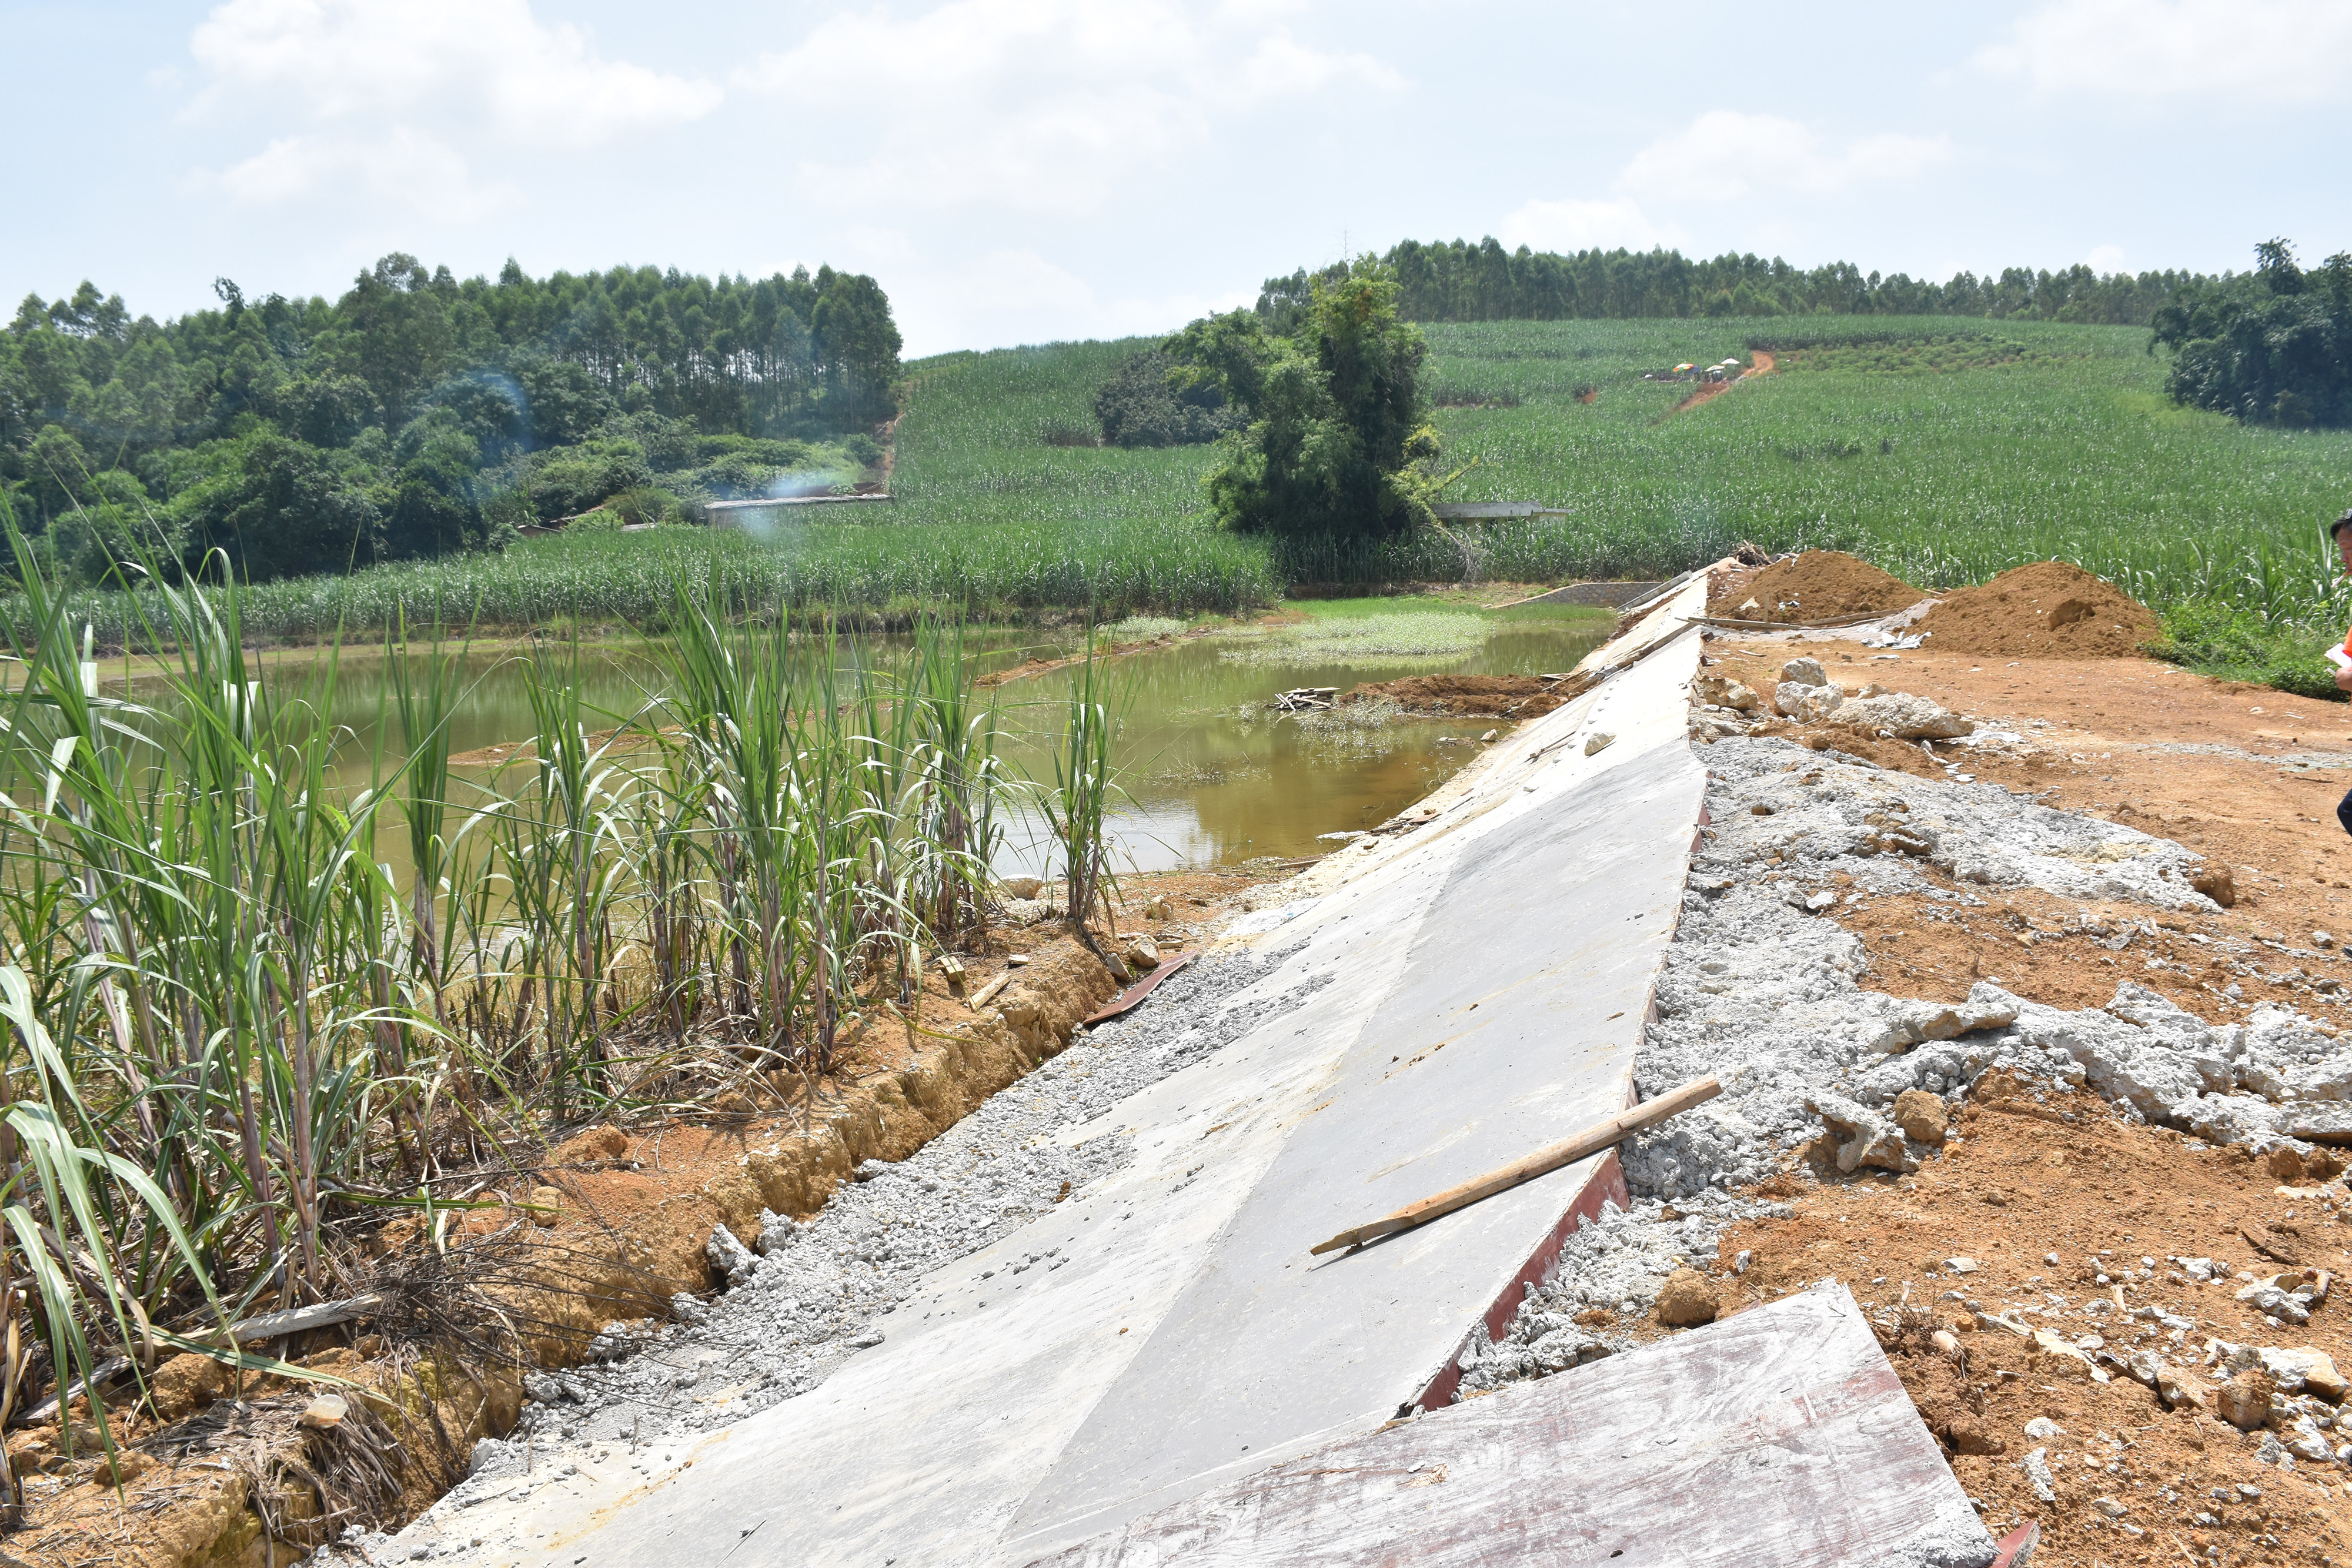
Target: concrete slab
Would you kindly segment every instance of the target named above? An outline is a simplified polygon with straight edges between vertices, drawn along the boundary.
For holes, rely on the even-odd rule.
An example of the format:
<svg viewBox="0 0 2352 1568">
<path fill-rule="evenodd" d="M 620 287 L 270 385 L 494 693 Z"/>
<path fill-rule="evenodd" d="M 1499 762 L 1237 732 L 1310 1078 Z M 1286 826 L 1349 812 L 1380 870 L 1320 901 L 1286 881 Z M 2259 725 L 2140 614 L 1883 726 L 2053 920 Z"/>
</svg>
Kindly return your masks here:
<svg viewBox="0 0 2352 1568">
<path fill-rule="evenodd" d="M 1832 1281 L 1805 1292 L 1639 1350 L 1319 1448 L 1039 1560 L 1033 1568 L 1372 1568 L 1409 1561 L 1422 1568 L 1744 1565 L 1832 1568 L 1984 1568 L 1998 1553 L 1848 1291 Z"/>
<path fill-rule="evenodd" d="M 1614 1158 L 1586 1161 L 1350 1256 L 1310 1260 L 1315 1240 L 1495 1166 L 1622 1109 L 1658 964 L 1676 920 L 1705 780 L 1685 737 L 1685 688 L 1696 669 L 1702 577 L 1662 600 L 1632 632 L 1587 661 L 1602 684 L 1490 750 L 1427 827 L 1325 862 L 1278 924 L 1244 939 L 1279 956 L 1246 998 L 1287 998 L 1289 1011 L 1064 1137 L 1129 1139 L 1130 1162 L 1024 1229 L 945 1269 L 881 1323 L 886 1336 L 816 1389 L 711 1437 L 684 1464 L 637 1487 L 546 1489 L 470 1533 L 513 1528 L 540 1544 L 498 1561 L 601 1564 L 722 1557 L 727 1563 L 979 1564 L 1022 1561 L 1451 1395 L 1454 1364 L 1469 1337 L 1508 1318 L 1526 1281 L 1544 1275 L 1571 1212 L 1601 1201 Z M 1011 1272 L 1012 1260 L 1058 1247 L 1064 1266 Z"/>
</svg>

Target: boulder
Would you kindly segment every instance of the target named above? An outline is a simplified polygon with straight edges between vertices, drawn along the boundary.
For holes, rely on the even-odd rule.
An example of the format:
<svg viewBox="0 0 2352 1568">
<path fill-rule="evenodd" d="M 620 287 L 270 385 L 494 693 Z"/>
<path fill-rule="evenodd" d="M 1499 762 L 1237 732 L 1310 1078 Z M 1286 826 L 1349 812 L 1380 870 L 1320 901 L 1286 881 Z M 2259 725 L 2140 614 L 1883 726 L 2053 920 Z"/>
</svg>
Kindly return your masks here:
<svg viewBox="0 0 2352 1568">
<path fill-rule="evenodd" d="M 1780 715 L 1801 723 L 1820 723 L 1839 709 L 1844 699 L 1843 689 L 1833 684 L 1811 685 L 1785 681 L 1776 691 L 1775 708 Z"/>
</svg>

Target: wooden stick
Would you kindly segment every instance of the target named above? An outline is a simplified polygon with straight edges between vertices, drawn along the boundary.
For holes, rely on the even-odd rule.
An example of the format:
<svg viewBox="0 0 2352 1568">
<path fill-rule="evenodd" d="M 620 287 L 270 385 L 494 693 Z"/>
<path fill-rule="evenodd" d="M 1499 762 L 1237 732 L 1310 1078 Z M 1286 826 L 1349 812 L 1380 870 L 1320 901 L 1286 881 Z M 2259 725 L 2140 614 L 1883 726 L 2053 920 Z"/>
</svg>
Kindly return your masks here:
<svg viewBox="0 0 2352 1568">
<path fill-rule="evenodd" d="M 1508 1166 L 1402 1207 L 1380 1219 L 1341 1232 L 1310 1249 L 1310 1256 L 1360 1246 L 1376 1238 L 1410 1229 L 1607 1149 L 1632 1134 L 1651 1127 L 1720 1093 L 1720 1082 L 1712 1076 L 1686 1083 L 1569 1138 L 1538 1150 Z"/>
</svg>

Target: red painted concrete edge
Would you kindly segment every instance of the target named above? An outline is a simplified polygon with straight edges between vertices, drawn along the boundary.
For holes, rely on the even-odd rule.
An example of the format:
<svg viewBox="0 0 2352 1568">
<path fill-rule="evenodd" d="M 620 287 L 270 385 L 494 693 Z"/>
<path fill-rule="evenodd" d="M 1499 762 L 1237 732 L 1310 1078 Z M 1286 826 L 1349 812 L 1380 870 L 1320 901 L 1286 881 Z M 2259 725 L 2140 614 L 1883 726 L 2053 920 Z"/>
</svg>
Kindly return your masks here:
<svg viewBox="0 0 2352 1568">
<path fill-rule="evenodd" d="M 2029 1521 L 2000 1540 L 1996 1546 L 1997 1555 L 1990 1568 L 2021 1568 L 2027 1563 L 2039 1542 L 2039 1521 Z"/>
</svg>

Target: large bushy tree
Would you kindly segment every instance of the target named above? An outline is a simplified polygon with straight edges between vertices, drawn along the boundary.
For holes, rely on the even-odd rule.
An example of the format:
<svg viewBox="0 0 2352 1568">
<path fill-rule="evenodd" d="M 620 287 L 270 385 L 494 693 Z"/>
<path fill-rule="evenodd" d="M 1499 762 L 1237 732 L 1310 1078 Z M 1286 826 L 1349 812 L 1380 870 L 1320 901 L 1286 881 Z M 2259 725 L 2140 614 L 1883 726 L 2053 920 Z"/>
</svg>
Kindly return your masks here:
<svg viewBox="0 0 2352 1568">
<path fill-rule="evenodd" d="M 1212 387 L 1248 422 L 1230 440 L 1230 458 L 1207 482 L 1219 520 L 1234 530 L 1292 538 L 1369 538 L 1392 536 L 1428 522 L 1431 483 L 1422 465 L 1437 452 L 1418 379 L 1428 350 L 1420 330 L 1398 317 L 1398 285 L 1391 269 L 1370 257 L 1312 279 L 1287 331 L 1276 331 L 1256 311 L 1244 309 L 1197 319 L 1162 346 L 1181 388 Z"/>
<path fill-rule="evenodd" d="M 2298 267 L 2288 241 L 2274 238 L 2257 246 L 2254 273 L 2191 291 L 2155 315 L 2153 342 L 2175 350 L 2168 387 L 2176 401 L 2233 414 L 2245 421 L 2290 426 L 2352 426 L 2352 255 L 2337 253 L 2315 272 Z"/>
<path fill-rule="evenodd" d="M 762 278 L 695 277 L 646 267 L 534 279 L 510 262 L 497 278 L 462 278 L 397 252 L 362 272 L 341 299 L 249 298 L 234 281 L 215 282 L 222 307 L 158 324 L 86 282 L 66 299 L 26 298 L 0 335 L 0 492 L 36 536 L 74 513 L 75 541 L 53 541 L 46 555 L 65 569 L 85 560 L 104 573 L 125 504 L 112 482 L 103 501 L 87 495 L 96 476 L 116 474 L 142 496 L 157 538 L 196 551 L 220 542 L 245 572 L 260 577 L 495 545 L 510 523 L 572 515 L 651 480 L 665 487 L 664 516 L 709 498 L 759 491 L 824 447 L 817 467 L 840 467 L 846 440 L 863 450 L 897 404 L 900 341 L 887 296 L 872 277 L 824 268 Z"/>
</svg>

